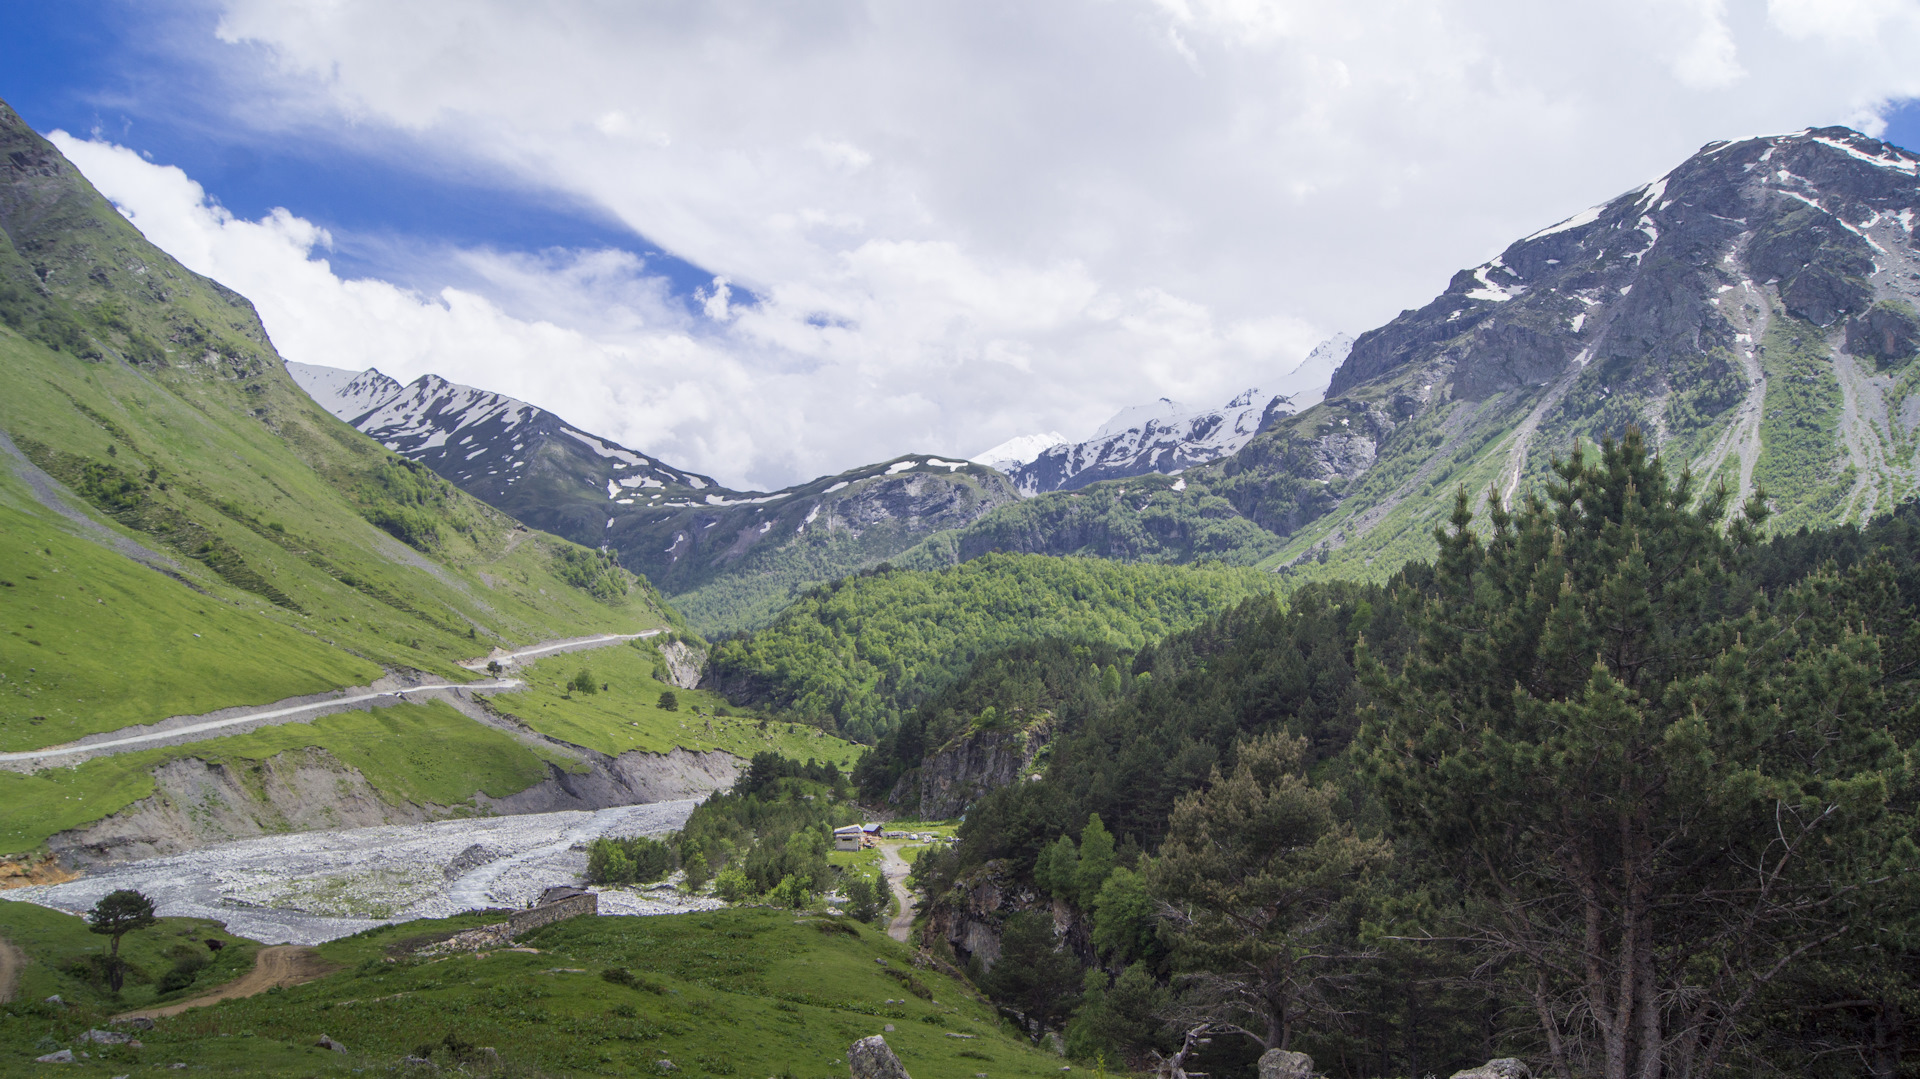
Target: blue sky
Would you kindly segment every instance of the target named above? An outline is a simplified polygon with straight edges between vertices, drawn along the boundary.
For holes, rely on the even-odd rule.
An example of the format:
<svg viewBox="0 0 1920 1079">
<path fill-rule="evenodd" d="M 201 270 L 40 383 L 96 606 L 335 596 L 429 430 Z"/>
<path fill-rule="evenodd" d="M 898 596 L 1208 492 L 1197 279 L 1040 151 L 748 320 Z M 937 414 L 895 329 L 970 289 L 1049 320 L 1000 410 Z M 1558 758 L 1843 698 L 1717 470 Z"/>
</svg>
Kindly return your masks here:
<svg viewBox="0 0 1920 1079">
<path fill-rule="evenodd" d="M 249 82 L 246 70 L 264 63 L 257 48 L 215 44 L 216 10 L 205 6 L 132 3 L 125 0 L 62 0 L 56 3 L 9 3 L 6 34 L 0 34 L 0 93 L 36 130 L 91 134 L 139 151 L 156 163 L 180 167 L 232 213 L 254 220 L 281 206 L 331 231 L 331 261 L 344 276 L 373 276 L 429 290 L 451 282 L 448 266 L 395 256 L 401 251 L 442 246 L 485 247 L 531 252 L 552 248 L 619 249 L 638 255 L 697 313 L 694 294 L 715 275 L 665 252 L 592 201 L 549 188 L 488 182 L 489 175 L 416 140 L 381 130 L 310 130 L 298 139 L 233 123 L 228 106 Z"/>
<path fill-rule="evenodd" d="M 676 5 L 514 0 L 12 0 L 0 46 L 0 94 L 40 131 L 66 130 L 65 151 L 161 246 L 250 296 L 288 359 L 413 377 L 429 372 L 529 399 L 624 443 L 740 487 L 775 487 L 912 451 L 969 456 L 1012 436 L 1054 430 L 1082 438 L 1119 409 L 1163 397 L 1215 406 L 1252 386 L 1274 391 L 1318 341 L 1375 327 L 1521 236 L 1662 174 L 1709 141 L 1837 123 L 1885 127 L 1890 141 L 1920 147 L 1920 5 L 1872 0 L 1605 0 L 1574 6 L 1517 0 L 967 0 L 811 6 L 728 0 Z"/>
</svg>

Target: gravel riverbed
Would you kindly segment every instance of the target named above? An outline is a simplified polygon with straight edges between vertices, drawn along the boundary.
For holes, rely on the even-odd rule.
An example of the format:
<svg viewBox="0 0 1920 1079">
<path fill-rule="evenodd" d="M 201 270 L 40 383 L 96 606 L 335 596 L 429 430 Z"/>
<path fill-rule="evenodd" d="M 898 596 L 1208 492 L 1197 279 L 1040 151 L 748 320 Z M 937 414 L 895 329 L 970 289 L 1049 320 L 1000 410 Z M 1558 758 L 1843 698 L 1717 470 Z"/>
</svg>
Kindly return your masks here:
<svg viewBox="0 0 1920 1079">
<path fill-rule="evenodd" d="M 526 908 L 547 886 L 580 883 L 585 870 L 587 842 L 602 836 L 658 835 L 680 829 L 698 802 L 682 800 L 600 810 L 558 812 L 295 834 L 251 839 L 99 869 L 76 881 L 2 891 L 0 897 L 81 914 L 110 891 L 131 887 L 152 898 L 161 916 L 195 916 L 224 921 L 231 933 L 267 943 L 317 944 L 383 924 L 449 915 L 480 907 Z M 602 914 L 666 914 L 714 908 L 719 902 L 657 887 L 640 891 L 603 891 Z"/>
</svg>

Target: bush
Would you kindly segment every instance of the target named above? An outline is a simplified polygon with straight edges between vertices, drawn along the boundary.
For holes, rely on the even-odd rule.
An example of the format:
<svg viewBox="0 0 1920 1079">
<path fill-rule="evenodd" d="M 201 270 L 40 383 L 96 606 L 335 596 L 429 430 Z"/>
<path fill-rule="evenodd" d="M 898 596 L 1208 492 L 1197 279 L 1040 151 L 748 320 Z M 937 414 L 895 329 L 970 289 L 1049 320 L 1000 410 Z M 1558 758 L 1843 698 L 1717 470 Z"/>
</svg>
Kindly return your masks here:
<svg viewBox="0 0 1920 1079">
<path fill-rule="evenodd" d="M 590 695 L 599 692 L 599 685 L 588 668 L 580 668 L 569 684 L 569 688 L 574 691 L 586 695 Z"/>
<path fill-rule="evenodd" d="M 589 844 L 587 877 L 590 883 L 616 885 L 645 884 L 660 880 L 672 871 L 674 863 L 673 850 L 667 844 L 645 837 L 626 838 L 599 838 Z"/>
<path fill-rule="evenodd" d="M 887 894 L 886 885 L 881 877 L 855 873 L 850 876 L 845 889 L 849 901 L 847 911 L 849 916 L 863 922 L 875 922 L 886 908 Z"/>
<path fill-rule="evenodd" d="M 677 694 L 671 690 L 661 692 L 658 701 L 658 707 L 663 710 L 671 712 L 677 711 L 679 706 Z"/>
<path fill-rule="evenodd" d="M 721 872 L 715 880 L 715 893 L 728 902 L 740 902 L 752 897 L 755 893 L 751 880 L 740 870 L 730 868 Z"/>
</svg>

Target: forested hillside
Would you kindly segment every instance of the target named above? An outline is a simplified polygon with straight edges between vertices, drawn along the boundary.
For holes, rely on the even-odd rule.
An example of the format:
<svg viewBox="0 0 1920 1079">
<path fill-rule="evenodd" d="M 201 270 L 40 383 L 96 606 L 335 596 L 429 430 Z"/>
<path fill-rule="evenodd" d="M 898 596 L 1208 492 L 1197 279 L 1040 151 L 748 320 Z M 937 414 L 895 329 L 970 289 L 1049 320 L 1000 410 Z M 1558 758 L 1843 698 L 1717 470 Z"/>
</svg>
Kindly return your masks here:
<svg viewBox="0 0 1920 1079">
<path fill-rule="evenodd" d="M 1217 566 L 1173 567 L 1029 556 L 987 556 L 944 570 L 915 572 L 883 567 L 807 592 L 766 629 L 720 643 L 712 653 L 707 683 L 733 699 L 780 709 L 858 740 L 870 742 L 897 724 L 899 715 L 961 674 L 980 654 L 1018 641 L 1051 636 L 1082 638 L 1131 649 L 1201 621 L 1248 596 L 1271 590 L 1271 575 Z"/>
<path fill-rule="evenodd" d="M 1332 1076 L 1421 1075 L 1510 1055 L 1542 1062 L 1555 1075 L 1699 1074 L 1779 1069 L 1810 1075 L 1895 1074 L 1920 1037 L 1905 1003 L 1914 991 L 1915 743 L 1920 692 L 1920 515 L 1910 507 L 1872 525 L 1758 540 L 1767 511 L 1667 474 L 1636 438 L 1562 465 L 1542 497 L 1474 519 L 1463 495 L 1433 564 L 1410 564 L 1385 585 L 1309 584 L 1282 605 L 1265 596 L 1133 653 L 1117 678 L 1073 644 L 1029 645 L 986 658 L 879 746 L 857 773 L 869 797 L 973 711 L 1042 705 L 1058 720 L 1042 781 L 1011 784 L 972 806 L 956 852 L 922 858 L 914 872 L 932 901 L 927 940 L 970 968 L 1003 1005 L 1064 1031 L 1074 1055 L 1137 1062 L 1187 1046 L 1186 1068 L 1220 1073 L 1247 1067 L 1266 1048 L 1302 1049 Z"/>
</svg>

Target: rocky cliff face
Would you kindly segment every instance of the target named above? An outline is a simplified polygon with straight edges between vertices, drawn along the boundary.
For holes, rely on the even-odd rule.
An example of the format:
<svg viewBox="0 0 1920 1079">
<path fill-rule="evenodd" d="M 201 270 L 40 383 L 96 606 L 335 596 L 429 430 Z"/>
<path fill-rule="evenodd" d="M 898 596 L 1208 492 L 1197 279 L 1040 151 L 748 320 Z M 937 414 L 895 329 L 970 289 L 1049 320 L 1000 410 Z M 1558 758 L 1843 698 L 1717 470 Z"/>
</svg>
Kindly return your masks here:
<svg viewBox="0 0 1920 1079">
<path fill-rule="evenodd" d="M 1051 741 L 1055 730 L 1051 714 L 1045 714 L 1023 726 L 971 731 L 929 755 L 919 768 L 917 786 L 920 814 L 927 819 L 947 819 L 959 816 L 990 791 L 1022 781 L 1031 771 L 1035 760 Z"/>
<path fill-rule="evenodd" d="M 1043 910 L 1053 919 L 1056 938 L 1090 964 L 1095 960 L 1091 939 L 1091 926 L 1070 905 L 1042 896 L 1015 878 L 1006 860 L 995 860 L 982 864 L 958 880 L 948 894 L 933 898 L 924 927 L 924 940 L 945 939 L 963 965 L 977 959 L 982 970 L 990 970 L 1000 957 L 1003 929 L 1008 918 L 1023 911 Z"/>
</svg>

